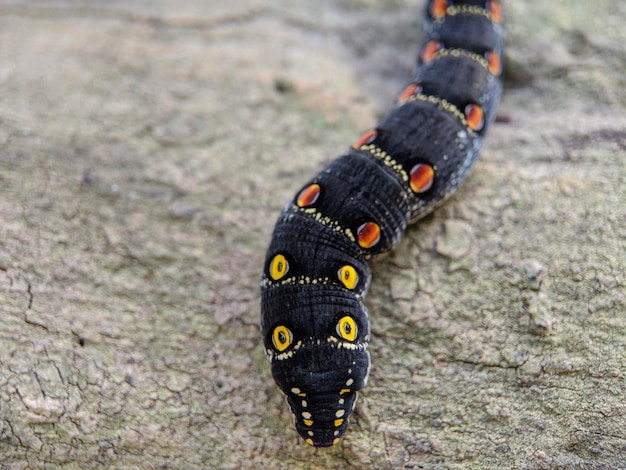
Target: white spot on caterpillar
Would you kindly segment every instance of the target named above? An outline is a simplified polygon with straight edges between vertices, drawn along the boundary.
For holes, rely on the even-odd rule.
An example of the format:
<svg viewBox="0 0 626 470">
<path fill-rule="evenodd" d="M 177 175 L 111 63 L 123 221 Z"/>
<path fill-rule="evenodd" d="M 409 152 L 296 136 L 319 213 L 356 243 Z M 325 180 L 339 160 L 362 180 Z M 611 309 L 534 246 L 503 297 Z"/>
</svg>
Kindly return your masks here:
<svg viewBox="0 0 626 470">
<path fill-rule="evenodd" d="M 371 366 L 370 356 L 369 351 L 366 351 L 367 355 L 368 364 L 364 380 L 364 385 L 367 385 L 368 380 L 370 372 Z"/>
</svg>

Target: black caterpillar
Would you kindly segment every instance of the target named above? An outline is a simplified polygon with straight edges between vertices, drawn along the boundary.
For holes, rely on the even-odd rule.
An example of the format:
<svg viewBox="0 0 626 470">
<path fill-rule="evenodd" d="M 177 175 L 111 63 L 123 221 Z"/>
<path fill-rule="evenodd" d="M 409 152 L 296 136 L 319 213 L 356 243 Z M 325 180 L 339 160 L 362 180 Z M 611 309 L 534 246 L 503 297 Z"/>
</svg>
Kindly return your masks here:
<svg viewBox="0 0 626 470">
<path fill-rule="evenodd" d="M 349 415 L 355 407 L 357 391 L 366 385 L 370 368 L 367 347 L 370 336 L 369 315 L 362 303 L 371 278 L 367 260 L 390 249 L 397 244 L 408 224 L 423 216 L 453 193 L 467 175 L 478 154 L 483 137 L 494 116 L 501 89 L 503 33 L 500 1 L 428 0 L 425 13 L 426 36 L 421 45 L 414 80 L 400 95 L 396 106 L 376 128 L 363 134 L 346 154 L 335 160 L 303 187 L 279 216 L 267 254 L 262 281 L 261 328 L 265 347 L 275 381 L 288 398 L 298 433 L 312 446 L 330 446 L 337 443 L 347 428 Z"/>
</svg>

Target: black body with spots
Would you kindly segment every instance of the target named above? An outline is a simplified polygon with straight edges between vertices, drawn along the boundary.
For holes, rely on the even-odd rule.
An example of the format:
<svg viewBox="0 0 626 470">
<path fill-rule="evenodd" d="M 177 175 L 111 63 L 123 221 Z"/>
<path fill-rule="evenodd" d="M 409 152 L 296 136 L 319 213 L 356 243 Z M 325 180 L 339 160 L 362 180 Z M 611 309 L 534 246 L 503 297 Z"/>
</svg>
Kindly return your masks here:
<svg viewBox="0 0 626 470">
<path fill-rule="evenodd" d="M 346 154 L 335 160 L 304 186 L 279 217 L 267 255 L 262 281 L 261 328 L 266 351 L 276 383 L 286 395 L 295 418 L 298 433 L 312 446 L 328 446 L 337 443 L 347 428 L 348 418 L 356 402 L 356 392 L 366 385 L 369 372 L 369 354 L 367 349 L 370 333 L 368 313 L 362 302 L 371 278 L 367 260 L 390 249 L 397 244 L 409 223 L 423 216 L 454 192 L 467 175 L 478 153 L 485 131 L 494 118 L 501 90 L 501 57 L 503 38 L 500 3 L 496 1 L 475 1 L 429 0 L 426 9 L 426 36 L 421 45 L 414 79 L 401 94 L 395 107 L 376 128 L 364 134 Z"/>
</svg>

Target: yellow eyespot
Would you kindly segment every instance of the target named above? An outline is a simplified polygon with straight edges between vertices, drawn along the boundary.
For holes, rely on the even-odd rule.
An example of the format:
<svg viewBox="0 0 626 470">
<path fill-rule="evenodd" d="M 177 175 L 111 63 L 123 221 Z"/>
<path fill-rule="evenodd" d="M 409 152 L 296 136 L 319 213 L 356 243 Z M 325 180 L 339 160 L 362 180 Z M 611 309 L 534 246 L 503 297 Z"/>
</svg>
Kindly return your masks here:
<svg viewBox="0 0 626 470">
<path fill-rule="evenodd" d="M 275 281 L 279 280 L 285 276 L 289 269 L 289 265 L 285 256 L 281 254 L 275 255 L 270 264 L 269 273 L 271 278 Z"/>
<path fill-rule="evenodd" d="M 352 317 L 348 316 L 343 316 L 339 321 L 337 325 L 336 331 L 341 338 L 351 342 L 355 341 L 358 332 L 358 328 L 355 321 Z"/>
<path fill-rule="evenodd" d="M 354 289 L 358 281 L 358 275 L 354 267 L 349 265 L 345 265 L 338 271 L 338 275 L 339 279 L 343 284 L 347 288 L 351 290 Z"/>
<path fill-rule="evenodd" d="M 282 352 L 286 350 L 293 342 L 293 335 L 291 331 L 284 325 L 280 325 L 275 327 L 272 334 L 272 341 L 274 346 L 277 351 Z"/>
</svg>

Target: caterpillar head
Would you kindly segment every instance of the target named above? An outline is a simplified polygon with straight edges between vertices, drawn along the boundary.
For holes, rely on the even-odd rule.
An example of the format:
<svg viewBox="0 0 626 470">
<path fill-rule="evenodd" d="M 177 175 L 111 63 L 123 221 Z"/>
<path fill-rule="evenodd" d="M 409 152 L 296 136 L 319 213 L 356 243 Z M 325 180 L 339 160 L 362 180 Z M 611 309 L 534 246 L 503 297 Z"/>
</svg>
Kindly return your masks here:
<svg viewBox="0 0 626 470">
<path fill-rule="evenodd" d="M 369 337 L 369 320 L 367 310 L 356 296 L 337 286 L 329 285 L 288 285 L 263 290 L 262 314 L 262 329 L 266 351 L 275 381 L 287 396 L 287 400 L 295 417 L 296 429 L 306 442 L 317 447 L 330 446 L 337 443 L 347 428 L 348 418 L 356 403 L 357 391 L 366 385 L 369 371 L 369 355 L 367 348 Z"/>
</svg>

